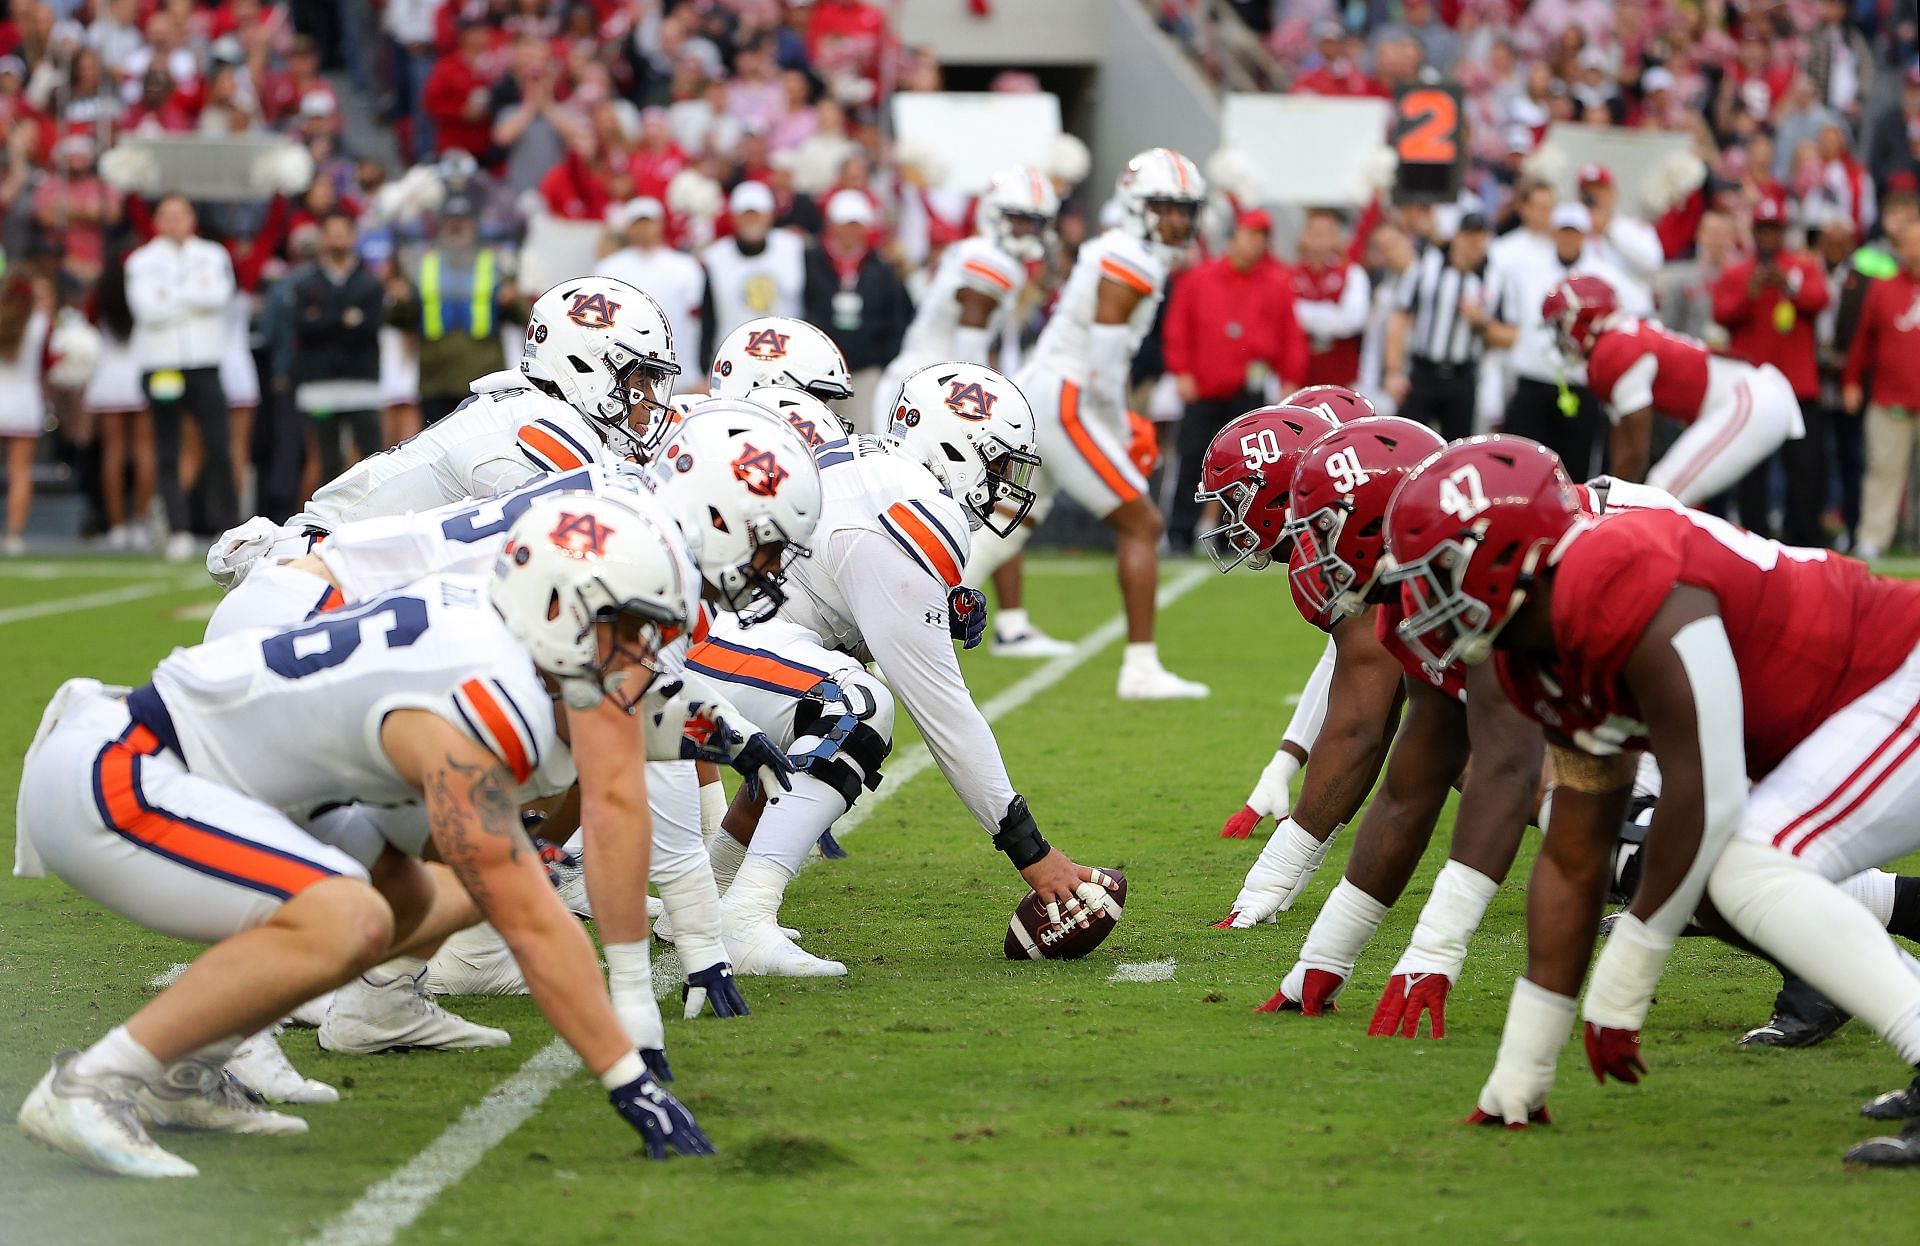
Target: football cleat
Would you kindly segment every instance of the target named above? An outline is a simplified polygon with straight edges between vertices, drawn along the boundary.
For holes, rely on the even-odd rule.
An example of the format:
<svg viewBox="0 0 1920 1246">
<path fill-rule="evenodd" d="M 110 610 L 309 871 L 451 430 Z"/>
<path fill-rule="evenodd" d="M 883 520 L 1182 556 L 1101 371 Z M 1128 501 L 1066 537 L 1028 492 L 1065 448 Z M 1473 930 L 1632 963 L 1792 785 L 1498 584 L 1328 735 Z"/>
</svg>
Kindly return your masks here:
<svg viewBox="0 0 1920 1246">
<path fill-rule="evenodd" d="M 524 995 L 529 991 L 519 965 L 493 926 L 483 923 L 457 933 L 447 939 L 429 963 L 426 979 L 426 988 L 435 995 Z"/>
<path fill-rule="evenodd" d="M 70 1071 L 79 1051 L 69 1050 L 60 1053 L 23 1103 L 16 1120 L 21 1133 L 36 1144 L 67 1154 L 93 1170 L 110 1174 L 149 1179 L 192 1177 L 198 1174 L 196 1166 L 158 1146 L 147 1133 L 130 1095 L 137 1082 L 125 1077 L 82 1079 Z"/>
<path fill-rule="evenodd" d="M 1297 1011 L 1304 1016 L 1318 1016 L 1339 1010 L 1333 1001 L 1345 984 L 1344 976 L 1322 969 L 1301 969 L 1297 965 L 1277 992 L 1264 1003 L 1257 1007 L 1255 1011 L 1267 1013 Z"/>
<path fill-rule="evenodd" d="M 1003 635 L 996 627 L 988 645 L 988 651 L 992 656 L 1012 659 L 1047 660 L 1068 656 L 1075 650 L 1073 644 L 1057 639 L 1031 626 L 1026 631 L 1014 636 Z"/>
<path fill-rule="evenodd" d="M 316 1029 L 321 1025 L 331 1004 L 334 992 L 330 991 L 295 1008 L 287 1017 L 287 1023 L 300 1028 Z"/>
<path fill-rule="evenodd" d="M 1810 1047 L 1825 1041 L 1842 1028 L 1851 1017 L 1804 981 L 1787 976 L 1776 998 L 1769 1022 L 1746 1033 L 1736 1040 L 1739 1045 L 1797 1048 Z"/>
<path fill-rule="evenodd" d="M 736 976 L 812 977 L 845 977 L 848 971 L 843 963 L 813 956 L 781 933 L 779 927 L 770 920 L 737 925 L 723 916 L 723 935 Z"/>
<path fill-rule="evenodd" d="M 299 1117 L 271 1111 L 223 1067 L 191 1058 L 166 1068 L 158 1082 L 136 1084 L 129 1095 L 137 1110 L 154 1126 L 174 1129 L 252 1135 L 296 1135 L 308 1132 L 308 1123 Z"/>
<path fill-rule="evenodd" d="M 465 1050 L 505 1047 L 512 1041 L 506 1031 L 469 1022 L 441 1008 L 425 986 L 426 969 L 414 975 L 398 975 L 382 985 L 369 982 L 365 975 L 339 989 L 318 1034 L 319 1047 L 336 1053 L 366 1054 L 405 1049 Z"/>
<path fill-rule="evenodd" d="M 1156 663 L 1151 665 L 1141 664 L 1123 665 L 1117 682 L 1117 696 L 1122 700 L 1160 700 L 1203 699 L 1210 696 L 1210 688 L 1204 684 L 1179 677 Z"/>
<path fill-rule="evenodd" d="M 1417 1038 L 1423 1012 L 1429 1019 L 1429 1037 L 1442 1040 L 1446 1035 L 1445 1006 L 1452 980 L 1439 973 L 1411 974 L 1395 973 L 1391 978 L 1377 1006 L 1367 1032 L 1369 1037 L 1388 1037 Z"/>
<path fill-rule="evenodd" d="M 243 1087 L 267 1101 L 298 1104 L 336 1103 L 340 1096 L 333 1086 L 302 1076 L 293 1066 L 279 1045 L 273 1029 L 250 1036 L 229 1058 L 226 1068 Z"/>
<path fill-rule="evenodd" d="M 1920 1119 L 1920 1074 L 1916 1074 L 1910 1086 L 1880 1095 L 1862 1107 L 1860 1115 L 1877 1120 L 1901 1120 Z"/>
<path fill-rule="evenodd" d="M 1843 1158 L 1846 1163 L 1875 1167 L 1920 1166 L 1920 1119 L 1910 1120 L 1898 1135 L 1876 1137 L 1855 1145 L 1846 1152 Z"/>
</svg>

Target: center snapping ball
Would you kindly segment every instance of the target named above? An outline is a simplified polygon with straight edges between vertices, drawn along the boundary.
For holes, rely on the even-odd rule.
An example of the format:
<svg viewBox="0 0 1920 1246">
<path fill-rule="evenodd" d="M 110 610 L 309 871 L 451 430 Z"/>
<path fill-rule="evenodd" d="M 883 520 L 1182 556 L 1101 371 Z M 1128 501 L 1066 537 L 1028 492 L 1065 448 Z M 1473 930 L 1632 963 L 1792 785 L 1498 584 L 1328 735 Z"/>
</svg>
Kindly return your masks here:
<svg viewBox="0 0 1920 1246">
<path fill-rule="evenodd" d="M 1010 921 L 1004 944 L 1005 956 L 1011 960 L 1036 959 L 1076 959 L 1088 955 L 1108 937 L 1121 919 L 1127 892 L 1127 880 L 1119 870 L 1102 868 L 1101 872 L 1111 880 L 1115 887 L 1106 892 L 1087 925 L 1049 922 L 1045 906 L 1035 892 L 1030 891 L 1017 906 Z"/>
</svg>

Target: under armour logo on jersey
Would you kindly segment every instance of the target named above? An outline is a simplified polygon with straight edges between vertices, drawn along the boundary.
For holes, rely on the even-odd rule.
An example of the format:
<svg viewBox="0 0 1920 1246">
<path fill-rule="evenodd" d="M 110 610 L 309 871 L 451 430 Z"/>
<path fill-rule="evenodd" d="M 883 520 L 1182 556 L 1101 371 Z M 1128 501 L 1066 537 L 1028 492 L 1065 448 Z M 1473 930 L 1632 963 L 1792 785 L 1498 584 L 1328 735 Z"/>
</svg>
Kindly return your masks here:
<svg viewBox="0 0 1920 1246">
<path fill-rule="evenodd" d="M 951 383 L 945 403 L 958 417 L 973 421 L 983 421 L 990 418 L 997 395 L 988 391 L 978 382 L 964 383 L 957 381 Z"/>
<path fill-rule="evenodd" d="M 569 555 L 581 558 L 595 558 L 604 556 L 606 540 L 616 531 L 591 514 L 578 514 L 563 512 L 559 522 L 549 536 L 553 544 Z"/>
<path fill-rule="evenodd" d="M 621 304 L 609 301 L 603 293 L 595 293 L 574 295 L 572 304 L 568 312 L 569 319 L 585 328 L 596 329 L 610 328 Z"/>
<path fill-rule="evenodd" d="M 772 360 L 786 357 L 790 334 L 782 333 L 770 328 L 762 328 L 751 333 L 744 349 L 749 356 L 761 360 Z"/>
<path fill-rule="evenodd" d="M 745 483 L 749 493 L 763 497 L 775 496 L 780 486 L 791 473 L 778 462 L 772 452 L 761 450 L 746 442 L 741 453 L 730 465 L 736 478 Z"/>
</svg>

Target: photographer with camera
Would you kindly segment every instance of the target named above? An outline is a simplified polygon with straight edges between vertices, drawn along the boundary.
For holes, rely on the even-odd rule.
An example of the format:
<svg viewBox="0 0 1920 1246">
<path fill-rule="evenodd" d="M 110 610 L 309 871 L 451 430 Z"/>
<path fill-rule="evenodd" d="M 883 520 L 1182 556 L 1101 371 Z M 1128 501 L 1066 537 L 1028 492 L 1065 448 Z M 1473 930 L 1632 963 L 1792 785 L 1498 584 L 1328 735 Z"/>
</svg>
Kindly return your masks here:
<svg viewBox="0 0 1920 1246">
<path fill-rule="evenodd" d="M 1752 218 L 1753 256 L 1724 269 L 1713 290 L 1714 319 L 1729 333 L 1728 356 L 1758 366 L 1769 363 L 1785 375 L 1800 403 L 1805 434 L 1784 443 L 1779 454 L 1788 481 L 1782 538 L 1789 545 L 1819 548 L 1829 544 L 1823 522 L 1828 490 L 1824 419 L 1820 398 L 1816 317 L 1829 303 L 1829 289 L 1820 262 L 1806 250 L 1787 246 L 1785 204 L 1770 196 L 1756 203 Z M 1771 458 L 1753 470 L 1737 489 L 1741 525 L 1763 535 L 1773 535 L 1767 512 Z"/>
</svg>

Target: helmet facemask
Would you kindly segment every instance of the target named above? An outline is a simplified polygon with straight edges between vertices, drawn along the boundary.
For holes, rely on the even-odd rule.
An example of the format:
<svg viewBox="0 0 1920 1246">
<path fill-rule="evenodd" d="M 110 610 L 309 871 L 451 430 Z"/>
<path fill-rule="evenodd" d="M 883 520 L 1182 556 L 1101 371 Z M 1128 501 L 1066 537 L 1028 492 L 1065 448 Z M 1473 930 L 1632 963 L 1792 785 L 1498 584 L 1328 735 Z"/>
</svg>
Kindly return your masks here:
<svg viewBox="0 0 1920 1246">
<path fill-rule="evenodd" d="M 1144 220 L 1149 240 L 1176 253 L 1182 251 L 1194 241 L 1200 204 L 1198 200 L 1174 198 L 1153 198 L 1146 201 Z M 1184 209 L 1186 215 L 1184 235 L 1176 240 L 1164 236 L 1165 227 L 1170 223 L 1170 211 L 1174 209 Z"/>
<path fill-rule="evenodd" d="M 779 522 L 769 516 L 752 520 L 748 533 L 749 555 L 743 562 L 722 569 L 708 578 L 721 608 L 737 615 L 742 626 L 749 627 L 773 617 L 788 599 L 785 590 L 787 559 L 811 557 L 811 549 L 787 537 Z M 715 523 L 721 522 L 715 512 Z"/>
<path fill-rule="evenodd" d="M 995 232 L 998 245 L 1009 255 L 1028 264 L 1043 260 L 1054 243 L 1054 219 L 1041 213 L 1013 211 L 1002 209 L 998 213 L 999 221 Z M 1025 229 L 1015 228 L 1023 224 Z"/>
<path fill-rule="evenodd" d="M 624 713 L 633 714 L 660 672 L 656 657 L 665 643 L 663 630 L 676 621 L 648 603 L 639 600 L 615 601 L 612 588 L 597 576 L 589 584 L 574 590 L 588 622 L 575 641 L 588 656 L 577 671 L 556 672 L 566 702 L 572 709 L 590 710 L 603 699 L 612 700 Z M 548 617 L 557 620 L 562 609 L 558 589 L 549 598 Z M 596 634 L 601 623 L 609 627 L 604 638 Z M 635 686 L 635 672 L 644 672 Z"/>
<path fill-rule="evenodd" d="M 606 396 L 589 415 L 609 448 L 622 457 L 637 458 L 651 454 L 672 424 L 670 405 L 678 367 L 618 342 L 611 342 L 600 359 L 611 375 L 613 383 Z"/>
<path fill-rule="evenodd" d="M 1289 570 L 1296 598 L 1324 618 L 1356 617 L 1366 609 L 1366 595 L 1372 584 L 1356 584 L 1357 571 L 1337 553 L 1339 541 L 1353 507 L 1342 500 L 1324 507 L 1307 516 L 1292 519 L 1285 531 L 1293 544 Z"/>
<path fill-rule="evenodd" d="M 1005 539 L 1015 532 L 1036 503 L 1037 494 L 1030 486 L 1034 474 L 1042 462 L 1037 454 L 1008 443 L 997 434 L 990 433 L 973 450 L 981 459 L 984 471 L 979 483 L 962 499 L 970 527 L 984 527 Z"/>
<path fill-rule="evenodd" d="M 1251 472 L 1246 476 L 1226 482 L 1216 490 L 1199 489 L 1194 498 L 1200 503 L 1217 502 L 1222 508 L 1223 522 L 1213 528 L 1197 534 L 1196 538 L 1220 572 L 1227 573 L 1245 562 L 1254 570 L 1264 569 L 1271 562 L 1272 552 L 1261 548 L 1261 537 L 1248 522 L 1248 515 L 1266 482 L 1259 472 Z"/>
</svg>

